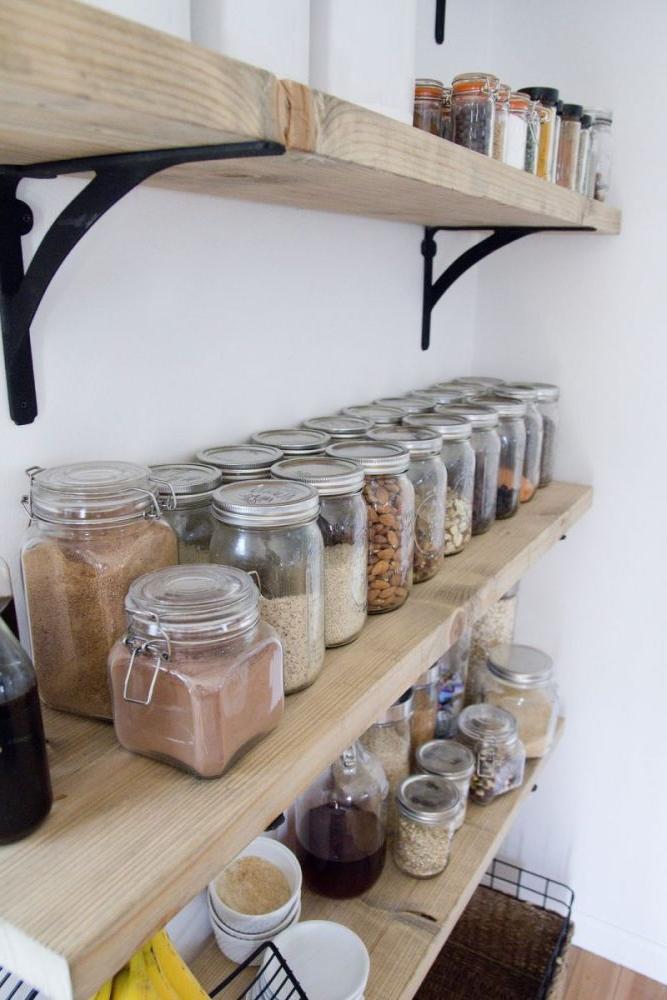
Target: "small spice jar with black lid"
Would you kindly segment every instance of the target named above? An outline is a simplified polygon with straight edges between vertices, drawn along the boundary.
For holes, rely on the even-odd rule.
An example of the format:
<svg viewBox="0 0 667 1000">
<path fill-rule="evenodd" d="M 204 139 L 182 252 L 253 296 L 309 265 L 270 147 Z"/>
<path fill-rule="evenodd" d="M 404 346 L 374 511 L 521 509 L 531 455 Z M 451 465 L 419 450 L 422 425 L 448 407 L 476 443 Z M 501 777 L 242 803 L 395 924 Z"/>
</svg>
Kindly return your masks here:
<svg viewBox="0 0 667 1000">
<path fill-rule="evenodd" d="M 471 750 L 475 757 L 475 766 L 470 785 L 470 799 L 479 804 L 488 804 L 498 796 L 519 787 L 523 781 L 526 755 L 524 747 L 519 738 L 516 719 L 508 711 L 490 704 L 483 703 L 468 706 L 460 714 L 457 722 L 458 730 L 457 739 Z"/>
<path fill-rule="evenodd" d="M 281 450 L 285 456 L 302 455 L 319 455 L 324 454 L 326 448 L 331 441 L 330 435 L 322 431 L 310 429 L 293 428 L 264 431 L 253 434 L 252 441 L 257 444 L 275 447 Z"/>
<path fill-rule="evenodd" d="M 526 444 L 520 493 L 520 501 L 524 503 L 532 499 L 539 484 L 540 476 L 543 440 L 543 418 L 537 404 L 538 392 L 529 383 L 514 382 L 503 385 L 502 394 L 525 403 L 526 411 L 524 418 L 526 430 Z"/>
<path fill-rule="evenodd" d="M 458 789 L 461 797 L 461 807 L 453 825 L 453 831 L 459 830 L 465 820 L 470 783 L 475 767 L 475 757 L 470 749 L 453 739 L 434 739 L 420 746 L 415 755 L 416 767 L 419 772 L 445 778 L 454 783 Z"/>
<path fill-rule="evenodd" d="M 212 507 L 212 493 L 223 482 L 220 470 L 213 466 L 197 464 L 165 464 L 150 466 L 150 482 L 164 509 L 164 517 L 174 530 L 178 540 L 178 563 L 183 564 L 208 562 L 210 543 L 213 531 Z"/>
<path fill-rule="evenodd" d="M 340 414 L 311 418 L 303 422 L 303 427 L 324 432 L 330 436 L 332 442 L 347 440 L 363 439 L 373 426 L 373 421 L 354 416 L 348 416 Z"/>
<path fill-rule="evenodd" d="M 278 448 L 266 445 L 252 444 L 243 444 L 239 445 L 228 445 L 212 447 L 199 451 L 196 456 L 197 460 L 203 463 L 217 467 L 221 471 L 223 483 L 266 478 L 269 474 L 271 466 L 283 457 L 283 452 Z"/>
<path fill-rule="evenodd" d="M 495 410 L 491 407 L 478 403 L 467 402 L 459 404 L 450 404 L 446 407 L 436 407 L 435 412 L 448 414 L 465 418 L 472 425 L 471 444 L 475 454 L 475 471 L 472 520 L 472 535 L 481 534 L 489 530 L 496 518 L 496 497 L 500 456 L 500 439 L 498 433 L 499 418 Z"/>
<path fill-rule="evenodd" d="M 361 405 L 348 407 L 342 411 L 344 415 L 361 418 L 370 421 L 373 427 L 382 424 L 390 424 L 400 422 L 403 415 L 403 411 L 395 407 L 372 404 Z"/>
<path fill-rule="evenodd" d="M 563 104 L 559 136 L 556 169 L 556 184 L 571 190 L 576 190 L 579 142 L 581 130 L 581 120 L 583 116 L 583 106 L 576 104 L 567 104 Z"/>
<path fill-rule="evenodd" d="M 446 778 L 425 774 L 411 775 L 402 782 L 397 795 L 398 815 L 397 833 L 394 842 L 394 860 L 399 869 L 413 878 L 431 878 L 441 873 L 447 866 L 453 829 L 460 813 L 461 797 L 457 786 Z"/>
<path fill-rule="evenodd" d="M 502 519 L 513 516 L 518 510 L 520 499 L 520 493 L 526 448 L 526 403 L 505 396 L 488 393 L 476 398 L 473 402 L 492 407 L 498 415 L 498 434 L 500 441 L 500 452 L 496 504 L 496 519 Z"/>
<path fill-rule="evenodd" d="M 545 756 L 553 745 L 559 709 L 557 691 L 553 678 L 553 662 L 547 654 L 533 647 L 517 644 L 500 644 L 490 651 L 487 661 L 487 670 L 482 683 L 484 701 L 509 711 L 516 719 L 519 736 L 525 748 L 527 758 L 537 758 Z"/>
</svg>

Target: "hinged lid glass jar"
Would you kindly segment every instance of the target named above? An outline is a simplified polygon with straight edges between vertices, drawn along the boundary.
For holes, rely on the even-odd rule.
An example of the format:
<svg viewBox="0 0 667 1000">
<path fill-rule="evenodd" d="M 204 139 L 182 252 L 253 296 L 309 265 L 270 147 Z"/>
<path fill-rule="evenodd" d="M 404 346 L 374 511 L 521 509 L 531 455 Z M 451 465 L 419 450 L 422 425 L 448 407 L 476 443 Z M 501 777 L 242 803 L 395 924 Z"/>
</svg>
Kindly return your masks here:
<svg viewBox="0 0 667 1000">
<path fill-rule="evenodd" d="M 123 632 L 125 623 L 123 600 L 131 582 L 146 571 L 177 563 L 177 540 L 174 532 L 164 519 L 156 496 L 150 491 L 148 466 L 113 461 L 71 464 L 38 471 L 31 470 L 30 495 L 24 499 L 31 521 L 22 546 L 21 558 L 34 663 L 42 699 L 53 708 L 110 720 L 111 706 L 106 667 L 109 648 Z"/>
<path fill-rule="evenodd" d="M 214 491 L 213 512 L 216 522 L 211 545 L 211 562 L 235 565 L 256 576 L 260 591 L 260 611 L 262 618 L 276 629 L 283 647 L 283 670 L 285 693 L 292 693 L 308 686 L 317 678 L 324 664 L 324 615 L 323 544 L 318 526 L 319 498 L 316 491 L 305 483 L 262 479 L 245 483 L 230 483 Z"/>
<path fill-rule="evenodd" d="M 441 111 L 444 87 L 441 81 L 433 79 L 422 78 L 415 81 L 415 87 L 413 121 L 415 127 L 435 135 L 441 135 Z"/>
<path fill-rule="evenodd" d="M 460 794 L 455 784 L 447 779 L 432 775 L 421 774 L 409 776 L 401 785 L 398 794 L 398 827 L 394 845 L 394 859 L 397 865 L 404 873 L 416 878 L 430 878 L 442 872 L 447 865 L 453 828 L 460 812 Z"/>
<path fill-rule="evenodd" d="M 331 647 L 345 644 L 357 638 L 365 624 L 367 596 L 366 576 L 368 541 L 368 523 L 366 507 L 362 494 L 365 473 L 355 463 L 326 456 L 284 459 L 271 468 L 272 475 L 277 478 L 305 482 L 317 490 L 320 500 L 318 523 L 324 544 L 324 595 L 325 645 Z"/>
<path fill-rule="evenodd" d="M 527 758 L 537 758 L 545 756 L 553 745 L 558 715 L 558 700 L 557 691 L 553 678 L 553 662 L 547 654 L 532 646 L 504 644 L 492 648 L 487 661 L 487 672 L 483 682 L 483 700 L 504 709 L 513 715 L 517 723 L 519 736 L 524 745 Z"/>
<path fill-rule="evenodd" d="M 411 720 L 413 713 L 413 689 L 409 688 L 361 737 L 361 742 L 367 750 L 376 755 L 383 767 L 389 786 L 387 824 L 389 833 L 395 830 L 396 815 L 395 797 L 401 782 L 410 774 L 411 756 Z"/>
<path fill-rule="evenodd" d="M 520 502 L 526 502 L 532 499 L 539 484 L 541 464 L 543 439 L 543 417 L 537 405 L 538 392 L 528 383 L 513 382 L 505 384 L 502 389 L 502 394 L 525 403 L 526 411 L 524 418 L 526 430 L 526 440 L 520 496 Z"/>
<path fill-rule="evenodd" d="M 336 415 L 312 418 L 303 422 L 304 427 L 323 431 L 330 435 L 332 443 L 341 440 L 363 439 L 373 426 L 373 421 L 362 418 L 337 414 Z"/>
<path fill-rule="evenodd" d="M 469 748 L 452 739 L 435 739 L 419 747 L 416 754 L 416 765 L 419 772 L 445 778 L 454 783 L 459 791 L 461 802 L 459 811 L 453 825 L 454 832 L 462 826 L 465 820 L 470 783 L 475 767 L 475 757 Z"/>
<path fill-rule="evenodd" d="M 267 445 L 280 449 L 286 457 L 296 455 L 314 455 L 323 454 L 326 448 L 331 441 L 330 435 L 321 430 L 292 428 L 266 431 L 255 433 L 252 437 L 253 443 Z"/>
<path fill-rule="evenodd" d="M 519 92 L 527 94 L 534 101 L 539 102 L 538 107 L 540 118 L 540 124 L 537 175 L 546 180 L 551 180 L 556 154 L 556 130 L 557 108 L 559 93 L 557 89 L 542 86 L 520 88 Z"/>
<path fill-rule="evenodd" d="M 493 705 L 485 703 L 467 706 L 458 717 L 458 739 L 472 751 L 475 757 L 475 768 L 470 785 L 470 798 L 478 804 L 488 804 L 496 797 L 520 786 L 523 781 L 526 754 L 518 735 L 516 720 L 510 713 Z"/>
<path fill-rule="evenodd" d="M 221 471 L 223 483 L 259 479 L 268 476 L 271 466 L 283 457 L 283 453 L 280 449 L 271 446 L 254 444 L 216 446 L 199 451 L 196 456 L 198 461 L 217 467 Z"/>
<path fill-rule="evenodd" d="M 221 472 L 216 467 L 197 464 L 167 464 L 150 466 L 150 482 L 164 508 L 164 517 L 175 531 L 178 541 L 178 563 L 183 564 L 209 561 L 209 551 L 213 528 L 213 521 L 211 511 L 212 493 L 222 482 Z"/>
<path fill-rule="evenodd" d="M 472 522 L 472 535 L 485 533 L 494 523 L 496 515 L 496 497 L 500 456 L 500 439 L 498 433 L 499 418 L 495 410 L 480 403 L 466 402 L 459 404 L 451 404 L 446 407 L 436 407 L 435 413 L 443 413 L 465 418 L 471 424 L 471 443 L 475 456 L 475 465 Z"/>
<path fill-rule="evenodd" d="M 342 412 L 348 416 L 360 417 L 371 422 L 373 427 L 382 424 L 391 424 L 400 422 L 404 412 L 395 407 L 383 406 L 376 404 L 368 404 L 345 408 Z"/>
<path fill-rule="evenodd" d="M 207 565 L 167 567 L 137 578 L 130 587 L 125 601 L 128 623 L 126 635 L 114 645 L 109 657 L 109 673 L 114 705 L 114 724 L 119 743 L 130 751 L 163 760 L 205 778 L 218 777 L 252 743 L 275 728 L 283 715 L 282 647 L 274 630 L 259 619 L 259 592 L 249 575 L 233 567 Z"/>
<path fill-rule="evenodd" d="M 434 738 L 439 704 L 440 674 L 440 664 L 437 660 L 431 667 L 417 678 L 413 688 L 413 711 L 411 723 L 411 746 L 413 759 L 418 747 Z"/>
<path fill-rule="evenodd" d="M 494 136 L 495 95 L 499 85 L 498 77 L 485 73 L 465 73 L 455 77 L 452 84 L 452 137 L 454 142 L 488 156 L 492 156 Z"/>
<path fill-rule="evenodd" d="M 492 155 L 497 160 L 501 162 L 507 162 L 508 126 L 511 88 L 507 84 L 499 83 L 495 95 L 494 126 L 494 131 Z"/>
<path fill-rule="evenodd" d="M 488 393 L 475 399 L 474 402 L 490 406 L 495 410 L 499 417 L 498 432 L 500 443 L 500 454 L 496 506 L 496 519 L 512 517 L 518 509 L 526 448 L 526 403 L 504 396 Z"/>
</svg>

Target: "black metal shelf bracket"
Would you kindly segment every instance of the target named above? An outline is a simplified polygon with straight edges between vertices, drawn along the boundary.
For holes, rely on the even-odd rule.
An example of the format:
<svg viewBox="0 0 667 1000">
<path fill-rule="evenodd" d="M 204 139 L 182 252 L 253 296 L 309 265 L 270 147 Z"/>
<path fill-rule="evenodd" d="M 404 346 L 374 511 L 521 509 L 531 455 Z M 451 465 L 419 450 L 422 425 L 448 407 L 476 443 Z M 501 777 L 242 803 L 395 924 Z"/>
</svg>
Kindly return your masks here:
<svg viewBox="0 0 667 1000">
<path fill-rule="evenodd" d="M 443 44 L 445 35 L 446 0 L 436 0 L 435 31 L 435 40 L 437 44 Z"/>
<path fill-rule="evenodd" d="M 162 170 L 187 163 L 253 157 L 280 155 L 286 151 L 280 143 L 261 140 L 180 148 L 153 150 L 86 157 L 27 165 L 0 165 L 0 315 L 10 414 L 16 424 L 23 425 L 33 422 L 37 414 L 37 405 L 30 335 L 30 327 L 46 290 L 61 265 L 78 242 L 103 215 L 124 196 L 143 181 Z M 27 178 L 52 179 L 60 175 L 91 173 L 95 175 L 63 210 L 45 234 L 26 269 L 24 267 L 21 238 L 31 231 L 34 220 L 29 206 L 16 195 L 20 181 Z"/>
</svg>

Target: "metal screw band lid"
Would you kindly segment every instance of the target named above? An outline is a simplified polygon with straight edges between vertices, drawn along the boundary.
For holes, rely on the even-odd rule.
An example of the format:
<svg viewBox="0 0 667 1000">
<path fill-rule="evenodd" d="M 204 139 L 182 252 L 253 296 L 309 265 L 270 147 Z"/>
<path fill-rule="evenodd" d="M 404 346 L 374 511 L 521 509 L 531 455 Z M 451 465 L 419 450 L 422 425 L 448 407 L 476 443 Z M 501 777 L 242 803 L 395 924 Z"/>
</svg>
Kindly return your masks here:
<svg viewBox="0 0 667 1000">
<path fill-rule="evenodd" d="M 386 397 L 374 401 L 379 406 L 394 408 L 401 410 L 404 414 L 424 412 L 430 408 L 430 401 L 414 396 L 407 396 L 403 397 Z"/>
<path fill-rule="evenodd" d="M 458 730 L 462 735 L 475 742 L 484 743 L 500 744 L 513 742 L 517 737 L 517 724 L 513 715 L 505 710 L 487 703 L 483 703 L 467 706 L 459 715 L 457 721 Z"/>
<path fill-rule="evenodd" d="M 524 382 L 522 383 L 512 383 L 516 386 L 523 386 L 534 391 L 538 401 L 557 401 L 560 396 L 560 390 L 558 385 L 538 382 Z"/>
<path fill-rule="evenodd" d="M 499 422 L 498 412 L 491 407 L 478 403 L 466 403 L 451 404 L 435 407 L 434 412 L 439 414 L 463 417 L 470 423 L 473 429 L 497 427 Z"/>
<path fill-rule="evenodd" d="M 496 377 L 484 376 L 466 376 L 462 377 L 458 377 L 452 380 L 456 384 L 469 385 L 474 386 L 479 385 L 491 388 L 504 384 L 504 380 Z"/>
<path fill-rule="evenodd" d="M 470 398 L 478 392 L 478 385 L 466 385 L 450 381 L 450 382 L 435 383 L 433 386 L 429 387 L 429 391 L 438 390 L 443 391 L 454 392 L 463 400 Z"/>
<path fill-rule="evenodd" d="M 446 404 L 452 402 L 461 402 L 467 393 L 459 389 L 428 388 L 416 391 L 413 395 L 420 398 L 430 401 L 431 405 Z"/>
<path fill-rule="evenodd" d="M 209 503 L 212 492 L 222 483 L 222 473 L 214 466 L 189 463 L 181 464 L 172 464 L 154 465 L 150 467 L 151 484 L 160 499 L 174 497 L 177 508 Z"/>
<path fill-rule="evenodd" d="M 345 408 L 342 412 L 346 415 L 359 417 L 371 421 L 372 424 L 383 424 L 399 422 L 403 415 L 403 411 L 395 407 L 391 407 L 374 404 L 355 406 Z"/>
<path fill-rule="evenodd" d="M 319 510 L 319 496 L 316 490 L 305 483 L 272 479 L 261 479 L 245 482 L 229 483 L 216 490 L 213 495 L 213 514 L 219 520 L 228 524 L 262 527 L 295 525 L 305 523 L 317 517 Z"/>
<path fill-rule="evenodd" d="M 222 470 L 224 479 L 236 477 L 247 478 L 254 476 L 260 477 L 264 473 L 268 473 L 272 465 L 283 457 L 283 453 L 280 449 L 270 446 L 254 444 L 241 444 L 210 447 L 197 452 L 196 456 L 199 461 L 213 465 Z"/>
<path fill-rule="evenodd" d="M 447 778 L 428 774 L 416 774 L 404 779 L 399 786 L 397 797 L 399 812 L 408 818 L 429 825 L 440 825 L 456 818 L 461 807 L 461 795 L 455 784 Z"/>
<path fill-rule="evenodd" d="M 330 445 L 327 449 L 326 454 L 336 458 L 348 459 L 360 465 L 367 475 L 382 474 L 399 474 L 407 471 L 409 464 L 409 453 L 403 448 L 390 443 L 370 441 L 343 441 Z"/>
<path fill-rule="evenodd" d="M 361 438 L 373 427 L 373 421 L 357 417 L 348 416 L 341 414 L 311 418 L 303 422 L 304 427 L 323 431 L 329 434 L 332 439 Z"/>
<path fill-rule="evenodd" d="M 385 441 L 399 445 L 409 452 L 411 458 L 423 458 L 439 455 L 442 448 L 442 436 L 434 430 L 427 428 L 413 428 L 401 423 L 396 425 L 383 425 L 369 432 L 368 436 L 369 440 L 380 441 Z"/>
<path fill-rule="evenodd" d="M 416 765 L 422 772 L 447 778 L 452 781 L 464 780 L 472 776 L 475 765 L 475 758 L 471 750 L 454 740 L 433 739 L 418 747 L 415 754 Z"/>
<path fill-rule="evenodd" d="M 501 394 L 516 399 L 528 401 L 535 401 L 537 398 L 537 390 L 527 383 L 514 382 L 516 383 L 505 383 L 501 389 Z"/>
<path fill-rule="evenodd" d="M 426 413 L 404 417 L 402 422 L 409 427 L 429 428 L 439 433 L 445 441 L 470 439 L 472 432 L 472 427 L 468 420 L 463 417 L 441 413 Z"/>
<path fill-rule="evenodd" d="M 546 653 L 534 647 L 518 644 L 503 643 L 493 647 L 486 660 L 489 671 L 500 679 L 518 687 L 527 688 L 537 687 L 549 682 L 553 676 L 553 661 Z"/>
<path fill-rule="evenodd" d="M 365 478 L 363 469 L 353 462 L 324 455 L 324 456 L 284 459 L 272 466 L 271 475 L 277 478 L 305 482 L 317 490 L 320 496 L 337 496 L 358 493 L 363 487 Z"/>
<path fill-rule="evenodd" d="M 489 394 L 479 398 L 474 399 L 472 402 L 490 406 L 497 412 L 500 417 L 509 417 L 513 418 L 524 417 L 527 412 L 527 404 L 521 400 L 515 399 L 501 395 Z"/>
<path fill-rule="evenodd" d="M 383 715 L 378 718 L 374 724 L 379 726 L 388 725 L 410 719 L 413 713 L 413 688 L 411 687 L 405 691 L 401 697 L 395 702 L 390 707 Z"/>
<path fill-rule="evenodd" d="M 253 442 L 278 448 L 286 455 L 316 454 L 324 452 L 327 446 L 331 441 L 330 435 L 320 430 L 298 429 L 284 429 L 264 431 L 252 435 Z"/>
</svg>

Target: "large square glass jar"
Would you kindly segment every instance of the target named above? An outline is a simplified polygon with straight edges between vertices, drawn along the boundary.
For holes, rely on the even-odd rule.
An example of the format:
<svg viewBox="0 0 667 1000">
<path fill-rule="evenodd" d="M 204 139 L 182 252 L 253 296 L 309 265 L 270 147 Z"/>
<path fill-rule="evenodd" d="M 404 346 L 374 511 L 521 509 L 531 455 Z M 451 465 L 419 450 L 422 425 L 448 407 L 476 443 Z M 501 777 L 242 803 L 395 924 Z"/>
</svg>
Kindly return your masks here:
<svg viewBox="0 0 667 1000">
<path fill-rule="evenodd" d="M 208 562 L 210 545 L 213 529 L 213 522 L 211 510 L 213 492 L 222 482 L 221 472 L 214 466 L 194 464 L 151 465 L 151 485 L 164 508 L 164 517 L 175 531 L 178 541 L 178 564 Z"/>
</svg>

